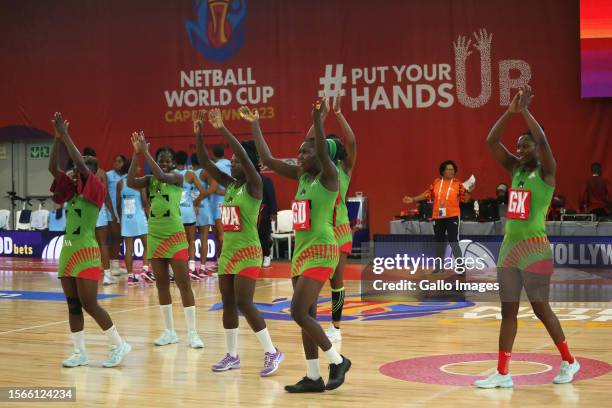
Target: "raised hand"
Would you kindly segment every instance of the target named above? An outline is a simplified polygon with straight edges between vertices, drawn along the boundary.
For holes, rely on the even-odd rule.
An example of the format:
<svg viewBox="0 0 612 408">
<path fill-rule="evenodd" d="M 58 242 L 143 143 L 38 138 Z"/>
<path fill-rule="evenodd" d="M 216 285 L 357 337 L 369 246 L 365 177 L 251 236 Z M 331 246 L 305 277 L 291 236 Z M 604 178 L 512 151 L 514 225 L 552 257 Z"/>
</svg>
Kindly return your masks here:
<svg viewBox="0 0 612 408">
<path fill-rule="evenodd" d="M 250 110 L 249 108 L 245 106 L 241 106 L 239 109 L 239 113 L 242 118 L 247 121 L 251 123 L 255 122 L 255 121 L 259 120 L 259 114 L 257 110 L 257 109 Z"/>
<path fill-rule="evenodd" d="M 55 126 L 54 124 L 54 138 L 60 140 L 62 136 L 61 134 Z M 67 120 L 65 123 L 66 130 L 68 130 L 69 124 L 70 124 Z M 51 122 L 55 124 L 55 120 L 51 120 L 53 121 Z"/>
<path fill-rule="evenodd" d="M 342 96 L 339 95 L 334 98 L 333 107 L 334 114 L 338 115 L 339 114 L 341 113 L 341 104 Z"/>
<path fill-rule="evenodd" d="M 144 152 L 148 151 L 149 145 L 147 142 L 143 131 L 140 131 L 138 135 L 138 138 L 141 150 Z"/>
<path fill-rule="evenodd" d="M 324 98 L 322 101 L 320 100 L 315 101 L 315 103 L 313 103 L 313 107 L 312 114 L 313 119 L 320 119 L 325 116 L 324 115 L 326 111 L 325 108 L 325 100 L 329 98 Z"/>
<path fill-rule="evenodd" d="M 521 110 L 522 111 L 527 110 L 534 96 L 531 89 L 529 85 L 524 85 L 521 89 L 518 104 Z"/>
<path fill-rule="evenodd" d="M 519 100 L 521 95 L 521 91 L 519 90 L 520 91 L 516 93 L 508 107 L 508 111 L 511 113 L 517 113 L 521 112 L 521 108 L 519 104 Z"/>
<path fill-rule="evenodd" d="M 329 97 L 324 97 L 322 100 L 322 108 L 321 117 L 324 119 L 330 110 L 330 108 Z"/>
<path fill-rule="evenodd" d="M 209 121 L 214 128 L 216 129 L 220 129 L 224 127 L 221 111 L 217 108 L 210 110 L 208 116 Z"/>
<path fill-rule="evenodd" d="M 194 123 L 194 133 L 199 136 L 203 136 L 203 130 L 205 118 L 206 114 L 205 116 L 206 111 L 205 110 L 201 110 L 196 113 Z"/>
<path fill-rule="evenodd" d="M 55 112 L 54 117 L 52 121 L 54 125 L 54 134 L 56 138 L 60 138 L 65 134 L 67 133 L 69 125 L 69 124 L 70 123 L 65 120 L 60 112 Z"/>
<path fill-rule="evenodd" d="M 133 132 L 130 139 L 133 146 L 134 150 L 136 154 L 142 154 L 143 152 L 141 149 L 140 143 L 139 140 L 139 133 L 135 132 Z"/>
</svg>

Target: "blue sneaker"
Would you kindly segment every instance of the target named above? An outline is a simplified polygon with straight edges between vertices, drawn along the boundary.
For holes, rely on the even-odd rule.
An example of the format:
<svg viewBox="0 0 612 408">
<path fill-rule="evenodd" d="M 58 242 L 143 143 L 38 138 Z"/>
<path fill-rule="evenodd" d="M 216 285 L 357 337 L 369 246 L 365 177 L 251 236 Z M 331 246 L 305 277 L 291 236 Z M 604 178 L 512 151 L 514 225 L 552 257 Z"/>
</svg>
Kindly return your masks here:
<svg viewBox="0 0 612 408">
<path fill-rule="evenodd" d="M 87 354 L 83 353 L 82 353 L 78 350 L 75 349 L 72 355 L 68 358 L 63 361 L 63 367 L 71 368 L 88 365 L 89 362 Z"/>
<path fill-rule="evenodd" d="M 164 346 L 169 344 L 173 344 L 178 342 L 178 338 L 175 331 L 171 330 L 165 329 L 160 337 L 155 340 L 154 339 L 154 344 L 158 346 Z"/>
<path fill-rule="evenodd" d="M 485 388 L 487 389 L 499 387 L 502 388 L 511 388 L 514 386 L 511 374 L 502 375 L 497 371 L 485 379 L 475 381 L 474 385 L 479 388 Z"/>
<path fill-rule="evenodd" d="M 102 367 L 108 368 L 118 366 L 129 352 L 131 351 L 131 346 L 127 342 L 123 341 L 123 342 L 120 346 L 112 345 L 111 344 L 110 351 L 108 358 L 102 363 Z"/>
<path fill-rule="evenodd" d="M 553 382 L 555 384 L 563 384 L 572 382 L 574 376 L 580 369 L 580 365 L 577 359 L 574 359 L 574 362 L 571 364 L 566 361 L 562 361 L 558 375 L 554 377 Z"/>
<path fill-rule="evenodd" d="M 190 347 L 196 349 L 202 348 L 204 347 L 204 343 L 203 342 L 195 330 L 191 330 L 188 334 L 188 342 Z"/>
</svg>

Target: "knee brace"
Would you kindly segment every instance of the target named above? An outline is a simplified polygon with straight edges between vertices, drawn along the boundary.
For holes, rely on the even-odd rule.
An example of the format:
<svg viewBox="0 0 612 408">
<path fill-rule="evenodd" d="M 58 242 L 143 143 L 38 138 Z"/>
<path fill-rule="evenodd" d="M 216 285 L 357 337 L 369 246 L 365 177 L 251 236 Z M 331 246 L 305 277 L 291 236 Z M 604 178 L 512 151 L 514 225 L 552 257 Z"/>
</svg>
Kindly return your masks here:
<svg viewBox="0 0 612 408">
<path fill-rule="evenodd" d="M 82 309 L 82 305 L 79 299 L 77 298 L 67 296 L 66 298 L 68 305 L 69 314 L 74 315 L 81 315 L 83 314 Z"/>
</svg>

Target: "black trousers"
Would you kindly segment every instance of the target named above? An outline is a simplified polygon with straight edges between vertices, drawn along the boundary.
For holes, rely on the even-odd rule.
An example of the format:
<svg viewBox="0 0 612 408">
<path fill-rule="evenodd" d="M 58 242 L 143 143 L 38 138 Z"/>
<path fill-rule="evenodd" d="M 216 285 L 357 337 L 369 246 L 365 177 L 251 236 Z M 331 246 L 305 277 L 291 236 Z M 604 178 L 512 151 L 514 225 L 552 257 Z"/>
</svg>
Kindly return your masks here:
<svg viewBox="0 0 612 408">
<path fill-rule="evenodd" d="M 461 250 L 458 243 L 459 239 L 459 231 L 460 221 L 459 217 L 452 217 L 448 218 L 435 219 L 433 225 L 436 243 L 436 256 L 441 259 L 443 259 L 447 241 L 450 244 L 454 258 L 456 259 L 462 256 Z"/>
<path fill-rule="evenodd" d="M 268 216 L 262 216 L 258 228 L 258 232 L 264 258 L 265 257 L 270 256 L 270 252 L 272 243 L 271 232 L 272 234 L 271 218 Z"/>
</svg>

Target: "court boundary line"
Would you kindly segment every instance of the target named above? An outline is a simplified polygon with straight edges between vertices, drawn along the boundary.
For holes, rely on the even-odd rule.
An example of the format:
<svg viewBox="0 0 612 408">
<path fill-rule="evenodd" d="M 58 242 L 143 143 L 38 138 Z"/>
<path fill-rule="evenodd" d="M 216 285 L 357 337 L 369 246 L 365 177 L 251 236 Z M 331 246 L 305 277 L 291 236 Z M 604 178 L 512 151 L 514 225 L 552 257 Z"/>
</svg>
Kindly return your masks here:
<svg viewBox="0 0 612 408">
<path fill-rule="evenodd" d="M 39 325 L 16 329 L 0 332 L 0 336 L 7 334 L 35 329 L 38 328 L 47 327 L 61 324 L 68 323 L 68 320 L 61 321 L 51 322 Z M 110 312 L 108 313 L 111 317 L 116 314 L 126 313 L 138 310 L 144 310 L 157 307 L 161 305 L 157 304 L 155 305 L 145 306 L 122 310 Z M 209 294 L 202 296 L 194 297 L 195 300 L 205 299 L 214 297 L 221 296 L 219 292 L 215 294 Z M 273 286 L 274 281 L 260 286 L 255 289 Z M 91 316 L 87 315 L 85 316 L 91 318 Z"/>
</svg>

